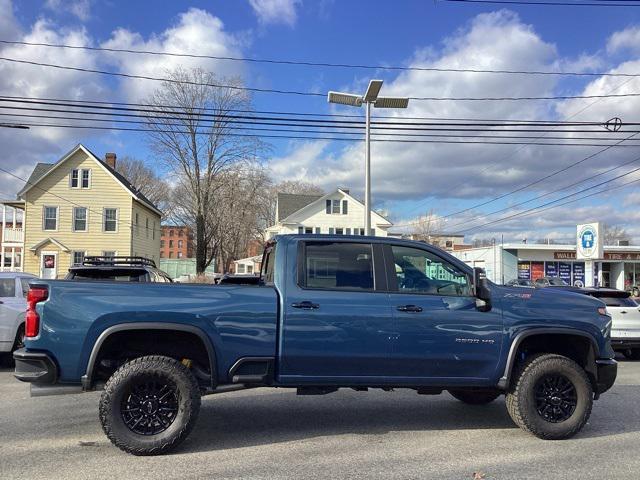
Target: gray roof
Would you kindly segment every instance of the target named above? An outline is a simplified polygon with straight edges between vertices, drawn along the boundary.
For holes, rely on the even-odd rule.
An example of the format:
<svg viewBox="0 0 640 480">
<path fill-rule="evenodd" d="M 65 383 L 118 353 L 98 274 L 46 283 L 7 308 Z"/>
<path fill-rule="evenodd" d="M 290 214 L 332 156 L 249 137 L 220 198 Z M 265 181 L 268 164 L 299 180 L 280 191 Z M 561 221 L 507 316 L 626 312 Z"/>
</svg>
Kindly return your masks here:
<svg viewBox="0 0 640 480">
<path fill-rule="evenodd" d="M 324 195 L 310 195 L 296 194 L 278 193 L 277 198 L 277 221 L 281 221 L 297 211 L 319 199 Z"/>
<path fill-rule="evenodd" d="M 55 164 L 47 163 L 37 163 L 35 167 L 27 181 L 21 190 L 20 190 L 17 195 L 20 199 L 24 191 L 28 188 L 33 185 L 45 175 Z"/>
</svg>

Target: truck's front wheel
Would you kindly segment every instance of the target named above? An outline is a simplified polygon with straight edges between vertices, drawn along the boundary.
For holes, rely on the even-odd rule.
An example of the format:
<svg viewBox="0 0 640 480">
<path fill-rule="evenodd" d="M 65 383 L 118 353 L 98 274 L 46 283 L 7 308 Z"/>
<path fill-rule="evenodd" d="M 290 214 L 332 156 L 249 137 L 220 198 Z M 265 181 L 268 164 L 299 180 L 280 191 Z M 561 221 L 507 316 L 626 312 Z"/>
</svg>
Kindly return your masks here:
<svg viewBox="0 0 640 480">
<path fill-rule="evenodd" d="M 592 385 L 583 368 L 574 361 L 564 356 L 553 354 L 542 354 L 533 356 L 526 360 L 519 370 L 510 389 L 506 395 L 506 404 L 509 414 L 518 426 L 542 439 L 563 439 L 571 437 L 581 430 L 589 418 L 593 402 Z"/>
<path fill-rule="evenodd" d="M 161 356 L 148 356 L 135 359 L 123 365 L 109 379 L 100 400 L 99 415 L 104 432 L 114 445 L 127 452 L 136 455 L 155 455 L 165 453 L 179 445 L 187 436 L 195 424 L 200 406 L 200 391 L 196 380 L 188 368 L 173 358 Z"/>
</svg>

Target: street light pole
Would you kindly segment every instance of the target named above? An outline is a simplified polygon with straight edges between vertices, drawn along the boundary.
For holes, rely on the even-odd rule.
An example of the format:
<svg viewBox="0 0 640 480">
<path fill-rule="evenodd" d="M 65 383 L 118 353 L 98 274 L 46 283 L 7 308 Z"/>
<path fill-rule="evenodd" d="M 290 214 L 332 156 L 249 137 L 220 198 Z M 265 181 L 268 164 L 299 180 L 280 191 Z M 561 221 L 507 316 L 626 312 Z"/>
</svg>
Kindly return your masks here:
<svg viewBox="0 0 640 480">
<path fill-rule="evenodd" d="M 371 169 L 370 146 L 370 116 L 371 102 L 366 102 L 365 142 L 366 146 L 365 147 L 365 210 L 364 215 L 365 235 L 371 235 Z"/>
<path fill-rule="evenodd" d="M 370 133 L 371 125 L 371 106 L 378 108 L 407 108 L 408 104 L 408 98 L 404 97 L 379 97 L 378 95 L 383 83 L 383 80 L 371 80 L 364 96 L 348 93 L 336 92 L 332 91 L 328 92 L 328 102 L 333 103 L 357 107 L 361 107 L 364 102 L 366 111 L 365 118 L 365 204 L 364 218 L 365 235 L 371 235 L 371 160 L 370 156 L 371 132 Z"/>
</svg>

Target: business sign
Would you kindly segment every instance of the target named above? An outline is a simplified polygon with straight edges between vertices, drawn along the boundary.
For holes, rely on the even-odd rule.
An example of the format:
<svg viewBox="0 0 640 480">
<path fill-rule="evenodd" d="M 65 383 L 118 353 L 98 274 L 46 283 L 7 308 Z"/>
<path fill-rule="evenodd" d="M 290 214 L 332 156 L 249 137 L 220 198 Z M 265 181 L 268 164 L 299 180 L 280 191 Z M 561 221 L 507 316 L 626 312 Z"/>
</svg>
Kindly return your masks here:
<svg viewBox="0 0 640 480">
<path fill-rule="evenodd" d="M 531 266 L 530 262 L 526 261 L 527 262 L 518 262 L 518 279 L 530 280 L 531 278 Z"/>
<path fill-rule="evenodd" d="M 580 262 L 574 262 L 573 265 L 573 285 L 577 287 L 584 287 L 585 283 L 585 267 L 584 263 Z"/>
<path fill-rule="evenodd" d="M 558 276 L 568 284 L 572 283 L 571 279 L 572 275 L 572 265 L 571 263 L 563 262 L 559 262 L 558 265 Z"/>
<path fill-rule="evenodd" d="M 622 252 L 618 253 L 610 252 L 604 252 L 604 259 L 611 260 L 640 260 L 640 252 Z"/>
<path fill-rule="evenodd" d="M 545 276 L 552 277 L 557 277 L 558 275 L 558 262 L 545 262 Z"/>
<path fill-rule="evenodd" d="M 536 280 L 540 278 L 544 277 L 544 262 L 531 262 L 531 280 Z"/>
<path fill-rule="evenodd" d="M 587 224 L 577 225 L 577 244 L 576 259 L 599 259 L 603 258 L 603 247 L 600 232 L 600 223 L 596 222 Z"/>
<path fill-rule="evenodd" d="M 557 252 L 554 252 L 554 259 L 563 260 L 571 260 L 576 259 L 576 253 L 573 251 L 561 251 Z"/>
</svg>

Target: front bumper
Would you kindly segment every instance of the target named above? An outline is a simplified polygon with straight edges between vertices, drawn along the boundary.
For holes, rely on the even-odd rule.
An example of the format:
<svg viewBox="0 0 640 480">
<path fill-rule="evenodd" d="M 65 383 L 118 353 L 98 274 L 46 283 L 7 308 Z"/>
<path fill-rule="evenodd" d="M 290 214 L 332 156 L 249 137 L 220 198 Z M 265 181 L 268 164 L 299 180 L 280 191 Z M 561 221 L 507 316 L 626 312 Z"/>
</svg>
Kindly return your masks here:
<svg viewBox="0 0 640 480">
<path fill-rule="evenodd" d="M 597 396 L 607 391 L 613 386 L 617 375 L 617 362 L 613 359 L 598 359 L 596 362 L 597 375 L 596 390 L 595 392 Z"/>
<path fill-rule="evenodd" d="M 55 383 L 57 379 L 58 375 L 56 364 L 50 356 L 45 353 L 37 352 L 30 352 L 23 348 L 14 352 L 13 357 L 15 361 L 15 370 L 14 375 L 18 380 L 35 384 L 42 384 L 46 385 Z"/>
</svg>

